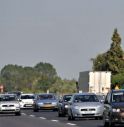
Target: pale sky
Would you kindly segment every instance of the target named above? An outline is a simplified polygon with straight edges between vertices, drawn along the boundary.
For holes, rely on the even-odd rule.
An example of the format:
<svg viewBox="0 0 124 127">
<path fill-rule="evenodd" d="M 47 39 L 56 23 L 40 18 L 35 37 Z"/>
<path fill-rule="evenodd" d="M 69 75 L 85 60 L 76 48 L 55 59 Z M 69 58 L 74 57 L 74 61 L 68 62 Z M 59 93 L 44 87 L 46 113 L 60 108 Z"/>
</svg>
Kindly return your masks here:
<svg viewBox="0 0 124 127">
<path fill-rule="evenodd" d="M 90 60 L 91 58 L 95 58 L 98 54 L 106 52 L 110 48 L 110 44 L 112 43 L 111 39 L 114 29 L 117 28 L 120 35 L 122 39 L 122 49 L 124 46 L 124 0 L 0 0 L 0 69 L 9 64 L 15 64 L 23 66 L 29 66 L 33 67 L 40 62 L 46 62 L 52 64 L 61 78 L 72 79 L 78 79 L 79 75 L 79 72 L 83 71 L 92 70 L 92 63 Z"/>
</svg>

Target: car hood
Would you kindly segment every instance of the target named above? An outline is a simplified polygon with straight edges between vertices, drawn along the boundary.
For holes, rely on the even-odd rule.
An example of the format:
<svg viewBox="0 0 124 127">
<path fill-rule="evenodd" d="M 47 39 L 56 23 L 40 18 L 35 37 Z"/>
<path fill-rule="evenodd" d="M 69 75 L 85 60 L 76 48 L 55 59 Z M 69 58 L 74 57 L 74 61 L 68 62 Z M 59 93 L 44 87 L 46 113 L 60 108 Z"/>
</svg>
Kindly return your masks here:
<svg viewBox="0 0 124 127">
<path fill-rule="evenodd" d="M 100 105 L 102 106 L 103 104 L 99 102 L 85 102 L 83 103 L 74 103 L 74 106 L 85 107 L 96 107 Z"/>
<path fill-rule="evenodd" d="M 112 107 L 115 108 L 124 108 L 124 102 L 119 102 L 121 103 L 112 103 Z"/>
<path fill-rule="evenodd" d="M 57 104 L 57 100 L 53 100 L 47 99 L 48 100 L 44 99 L 46 100 L 37 100 L 38 103 L 49 103 L 56 102 Z"/>
<path fill-rule="evenodd" d="M 0 105 L 9 104 L 19 104 L 19 102 L 17 101 L 2 101 L 1 103 L 0 101 Z"/>
</svg>

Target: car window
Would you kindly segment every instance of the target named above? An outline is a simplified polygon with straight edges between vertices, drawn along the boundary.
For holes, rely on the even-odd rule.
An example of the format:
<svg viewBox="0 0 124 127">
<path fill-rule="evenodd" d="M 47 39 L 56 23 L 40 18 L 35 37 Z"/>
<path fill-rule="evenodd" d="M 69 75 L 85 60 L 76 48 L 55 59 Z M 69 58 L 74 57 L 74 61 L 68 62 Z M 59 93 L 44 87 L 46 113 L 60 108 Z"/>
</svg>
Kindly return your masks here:
<svg viewBox="0 0 124 127">
<path fill-rule="evenodd" d="M 0 101 L 13 101 L 17 100 L 16 96 L 8 95 L 2 95 L 4 96 L 0 96 Z"/>
<path fill-rule="evenodd" d="M 54 95 L 46 94 L 42 94 L 44 95 L 40 95 L 39 94 L 38 99 L 42 100 L 47 99 L 56 99 Z"/>
<path fill-rule="evenodd" d="M 63 98 L 63 100 L 68 102 L 69 101 L 71 100 L 72 95 L 65 95 Z"/>
<path fill-rule="evenodd" d="M 77 95 L 76 97 L 75 95 L 74 102 L 99 102 L 99 101 L 96 95 Z"/>
<path fill-rule="evenodd" d="M 34 99 L 34 96 L 32 95 L 23 95 L 22 94 L 21 99 Z"/>
<path fill-rule="evenodd" d="M 112 94 L 112 102 L 124 102 L 124 92 L 116 92 Z"/>
</svg>

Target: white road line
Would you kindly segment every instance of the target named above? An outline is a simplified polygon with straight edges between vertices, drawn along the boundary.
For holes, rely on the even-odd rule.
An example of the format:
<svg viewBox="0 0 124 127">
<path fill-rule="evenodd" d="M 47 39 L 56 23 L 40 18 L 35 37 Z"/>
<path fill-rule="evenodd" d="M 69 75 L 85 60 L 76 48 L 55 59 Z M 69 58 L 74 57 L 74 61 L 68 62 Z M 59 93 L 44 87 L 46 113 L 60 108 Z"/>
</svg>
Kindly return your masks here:
<svg viewBox="0 0 124 127">
<path fill-rule="evenodd" d="M 35 115 L 30 115 L 31 117 L 35 117 Z"/>
<path fill-rule="evenodd" d="M 58 122 L 58 120 L 52 120 L 50 121 L 57 122 Z"/>
<path fill-rule="evenodd" d="M 71 123 L 67 123 L 68 125 L 75 126 L 76 124 Z"/>
<path fill-rule="evenodd" d="M 39 117 L 42 119 L 47 119 L 44 117 Z"/>
<path fill-rule="evenodd" d="M 25 113 L 21 113 L 23 115 L 27 115 Z"/>
</svg>

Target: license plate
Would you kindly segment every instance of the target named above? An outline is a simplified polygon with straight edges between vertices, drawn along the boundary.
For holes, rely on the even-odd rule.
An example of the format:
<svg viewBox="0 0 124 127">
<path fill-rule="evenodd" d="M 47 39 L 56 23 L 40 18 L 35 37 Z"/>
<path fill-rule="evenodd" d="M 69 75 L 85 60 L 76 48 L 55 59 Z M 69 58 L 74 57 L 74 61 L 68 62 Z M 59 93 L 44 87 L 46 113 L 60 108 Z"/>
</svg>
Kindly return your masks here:
<svg viewBox="0 0 124 127">
<path fill-rule="evenodd" d="M 26 107 L 31 107 L 33 105 L 29 104 L 26 104 Z"/>
<path fill-rule="evenodd" d="M 51 107 L 53 105 L 46 104 L 48 105 L 44 105 L 44 107 Z"/>
<path fill-rule="evenodd" d="M 94 112 L 92 111 L 84 111 L 83 114 L 92 114 Z"/>
</svg>

